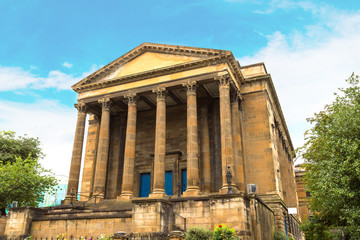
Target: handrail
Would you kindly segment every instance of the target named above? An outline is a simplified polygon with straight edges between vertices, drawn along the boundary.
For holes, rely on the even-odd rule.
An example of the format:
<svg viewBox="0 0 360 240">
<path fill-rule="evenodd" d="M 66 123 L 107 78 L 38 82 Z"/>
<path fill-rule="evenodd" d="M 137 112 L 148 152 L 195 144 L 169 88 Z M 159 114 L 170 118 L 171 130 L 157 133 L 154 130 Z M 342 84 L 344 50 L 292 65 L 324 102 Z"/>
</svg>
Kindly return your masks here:
<svg viewBox="0 0 360 240">
<path fill-rule="evenodd" d="M 175 222 L 175 216 L 177 216 L 181 217 L 184 221 L 184 232 L 186 232 L 186 218 L 176 213 L 171 212 L 170 215 L 171 215 L 170 220 L 164 228 L 160 234 L 161 237 L 169 227 L 169 225 Z"/>
<path fill-rule="evenodd" d="M 87 203 L 91 200 L 95 198 L 95 207 L 96 205 L 96 197 L 104 193 L 106 191 L 103 191 L 99 193 L 90 197 L 87 201 L 83 202 L 80 204 L 76 206 L 73 206 L 73 209 L 76 209 L 79 208 L 82 204 L 84 208 L 86 204 Z"/>
</svg>

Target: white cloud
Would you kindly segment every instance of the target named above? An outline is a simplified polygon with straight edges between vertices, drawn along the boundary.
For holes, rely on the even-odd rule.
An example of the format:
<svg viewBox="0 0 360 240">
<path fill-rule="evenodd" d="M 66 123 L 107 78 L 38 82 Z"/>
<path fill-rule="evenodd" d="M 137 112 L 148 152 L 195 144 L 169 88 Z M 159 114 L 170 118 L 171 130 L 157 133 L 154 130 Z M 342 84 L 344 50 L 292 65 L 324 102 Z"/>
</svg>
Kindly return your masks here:
<svg viewBox="0 0 360 240">
<path fill-rule="evenodd" d="M 326 103 L 330 103 L 334 99 L 333 94 L 338 88 L 345 85 L 344 79 L 348 78 L 352 72 L 359 74 L 360 70 L 360 12 L 353 14 L 346 14 L 338 12 L 325 13 L 312 7 L 312 11 L 318 13 L 322 21 L 315 25 L 307 26 L 307 30 L 303 33 L 295 31 L 289 35 L 285 35 L 278 31 L 268 36 L 268 43 L 266 47 L 262 49 L 253 56 L 246 56 L 239 59 L 241 65 L 251 64 L 257 62 L 265 62 L 268 71 L 272 76 L 292 138 L 295 147 L 300 147 L 303 143 L 303 132 L 311 126 L 304 119 L 313 116 L 313 113 L 322 110 Z"/>
<path fill-rule="evenodd" d="M 14 67 L 0 66 L 0 91 L 11 91 L 23 89 L 38 89 L 55 88 L 59 90 L 69 90 L 69 87 L 96 70 L 99 66 L 93 65 L 89 71 L 84 73 L 79 76 L 64 73 L 58 70 L 51 70 L 46 77 L 37 76 L 30 71 L 34 68 L 30 70 L 25 70 L 20 67 Z"/>
<path fill-rule="evenodd" d="M 67 68 L 70 68 L 74 65 L 67 62 L 65 62 L 64 61 L 63 66 Z"/>
<path fill-rule="evenodd" d="M 50 101 L 44 100 L 34 103 L 19 103 L 8 101 L 0 100 L 0 112 L 5 113 L 0 115 L 0 126 L 1 130 L 10 130 L 14 131 L 19 135 L 27 134 L 32 137 L 39 137 L 42 144 L 42 149 L 46 155 L 42 162 L 43 166 L 48 169 L 52 169 L 56 175 L 68 176 L 71 158 L 72 148 L 75 130 L 77 109 L 60 104 L 56 101 Z"/>
</svg>

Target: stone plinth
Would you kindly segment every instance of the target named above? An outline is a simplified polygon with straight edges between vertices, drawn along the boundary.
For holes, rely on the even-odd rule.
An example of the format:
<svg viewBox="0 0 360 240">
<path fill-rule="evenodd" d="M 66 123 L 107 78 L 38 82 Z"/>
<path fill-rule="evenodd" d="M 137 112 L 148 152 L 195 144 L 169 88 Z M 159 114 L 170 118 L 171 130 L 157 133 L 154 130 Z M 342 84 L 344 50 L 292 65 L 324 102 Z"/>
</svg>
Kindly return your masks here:
<svg viewBox="0 0 360 240">
<path fill-rule="evenodd" d="M 168 236 L 169 240 L 181 240 L 185 239 L 186 236 L 184 232 L 182 231 L 173 231 L 169 233 Z"/>
<path fill-rule="evenodd" d="M 164 200 L 160 199 L 146 198 L 148 199 L 138 199 L 140 198 L 132 200 L 133 208 L 133 216 L 132 220 L 133 226 L 133 233 L 159 232 L 163 231 L 163 230 L 168 223 L 171 211 L 172 211 L 172 207 L 170 203 Z"/>
<path fill-rule="evenodd" d="M 31 226 L 33 218 L 37 217 L 42 216 L 45 211 L 38 208 L 22 207 L 20 208 L 13 208 L 9 209 L 9 219 L 7 220 L 7 224 L 6 226 L 4 235 L 8 238 L 23 238 L 30 235 Z"/>
</svg>

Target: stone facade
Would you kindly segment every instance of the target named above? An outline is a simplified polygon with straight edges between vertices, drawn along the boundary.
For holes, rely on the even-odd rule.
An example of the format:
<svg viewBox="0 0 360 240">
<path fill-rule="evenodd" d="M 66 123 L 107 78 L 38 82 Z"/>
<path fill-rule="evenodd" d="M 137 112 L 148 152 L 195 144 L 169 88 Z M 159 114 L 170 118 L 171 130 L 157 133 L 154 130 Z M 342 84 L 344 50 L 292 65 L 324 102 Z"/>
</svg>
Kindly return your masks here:
<svg viewBox="0 0 360 240">
<path fill-rule="evenodd" d="M 229 224 L 245 239 L 271 239 L 275 229 L 285 231 L 288 207 L 298 207 L 293 165 L 293 147 L 272 81 L 263 63 L 241 67 L 230 51 L 144 43 L 71 87 L 78 93 L 78 115 L 67 195 L 62 208 L 55 210 L 47 209 L 47 213 L 33 219 L 30 229 L 25 233 L 40 237 L 53 235 L 62 231 L 77 237 L 83 232 L 88 235 L 121 232 L 137 237 L 164 238 L 168 233 L 197 225 L 212 228 L 218 224 Z M 73 201 L 78 191 L 83 141 L 86 143 L 80 202 Z M 247 184 L 256 184 L 255 195 L 247 195 Z M 84 141 L 85 120 L 89 114 L 88 138 Z M 131 211 L 126 208 L 112 209 L 117 204 L 125 204 Z M 293 229 L 292 235 L 296 240 L 301 236 Z M 19 234 L 9 230 L 6 234 L 13 236 Z M 68 210 L 75 209 L 72 216 Z M 94 206 L 102 206 L 101 211 Z M 181 236 L 174 233 L 171 237 Z M 13 219 L 21 217 L 14 215 Z"/>
</svg>

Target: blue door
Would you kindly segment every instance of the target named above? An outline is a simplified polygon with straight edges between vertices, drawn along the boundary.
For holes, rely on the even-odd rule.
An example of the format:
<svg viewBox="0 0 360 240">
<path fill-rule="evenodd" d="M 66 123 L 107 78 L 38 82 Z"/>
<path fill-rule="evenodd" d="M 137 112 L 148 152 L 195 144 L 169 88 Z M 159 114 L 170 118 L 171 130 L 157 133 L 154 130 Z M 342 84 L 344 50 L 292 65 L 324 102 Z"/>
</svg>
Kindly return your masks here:
<svg viewBox="0 0 360 240">
<path fill-rule="evenodd" d="M 165 193 L 170 196 L 173 194 L 173 180 L 172 171 L 166 171 L 165 174 Z"/>
<path fill-rule="evenodd" d="M 148 197 L 150 193 L 150 173 L 141 173 L 140 178 L 140 188 L 139 197 Z"/>
<path fill-rule="evenodd" d="M 186 192 L 187 184 L 187 171 L 186 169 L 182 169 L 181 172 L 181 192 L 182 194 L 185 190 Z"/>
</svg>

